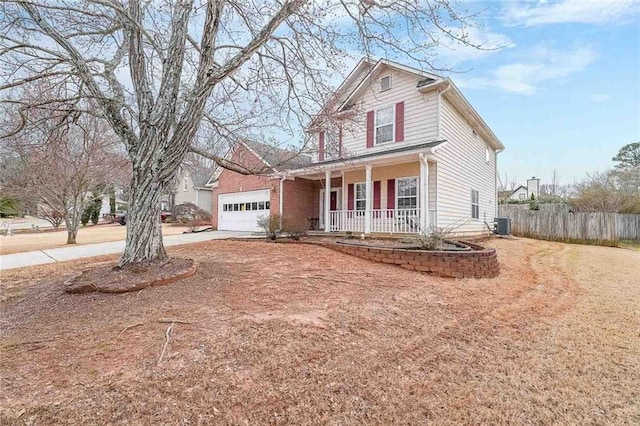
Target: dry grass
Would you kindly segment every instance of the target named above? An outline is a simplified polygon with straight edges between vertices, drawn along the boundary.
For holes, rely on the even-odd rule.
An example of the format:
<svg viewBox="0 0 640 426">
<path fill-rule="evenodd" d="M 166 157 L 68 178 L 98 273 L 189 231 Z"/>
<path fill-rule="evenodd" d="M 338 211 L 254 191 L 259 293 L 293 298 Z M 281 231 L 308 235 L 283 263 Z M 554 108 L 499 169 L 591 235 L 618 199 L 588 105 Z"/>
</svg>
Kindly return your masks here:
<svg viewBox="0 0 640 426">
<path fill-rule="evenodd" d="M 19 233 L 12 236 L 0 236 L 0 255 L 9 254 L 62 247 L 66 245 L 67 235 L 66 229 L 59 231 L 50 231 L 38 233 Z M 126 227 L 116 223 L 94 226 L 81 227 L 77 236 L 77 245 L 116 241 L 120 241 L 126 239 Z M 186 228 L 167 225 L 163 225 L 163 235 L 169 235 L 180 234 L 184 232 Z"/>
<path fill-rule="evenodd" d="M 65 424 L 363 424 L 483 424 L 632 424 L 640 422 L 640 316 L 640 290 L 639 275 L 640 253 L 628 250 L 524 240 L 490 241 L 498 249 L 503 271 L 499 278 L 486 280 L 455 280 L 430 277 L 391 266 L 372 263 L 318 247 L 247 242 L 217 241 L 173 248 L 172 254 L 193 256 L 201 263 L 197 275 L 174 285 L 121 295 L 64 295 L 61 280 L 83 267 L 111 259 L 107 258 L 0 273 L 3 287 L 17 294 L 2 303 L 0 358 L 2 391 L 0 402 L 4 423 Z M 164 317 L 193 323 L 175 323 L 162 362 L 158 361 L 166 340 L 168 322 L 157 322 Z"/>
</svg>

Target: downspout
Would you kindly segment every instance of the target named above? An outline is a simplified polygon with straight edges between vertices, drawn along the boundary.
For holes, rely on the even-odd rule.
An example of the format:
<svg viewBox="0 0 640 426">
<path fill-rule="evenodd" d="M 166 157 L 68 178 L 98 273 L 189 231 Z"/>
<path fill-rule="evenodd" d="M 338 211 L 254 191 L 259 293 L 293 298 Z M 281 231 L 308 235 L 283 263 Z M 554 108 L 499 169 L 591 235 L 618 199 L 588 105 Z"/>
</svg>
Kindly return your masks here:
<svg viewBox="0 0 640 426">
<path fill-rule="evenodd" d="M 451 85 L 447 83 L 447 87 L 443 90 L 438 92 L 437 117 L 437 131 L 436 140 L 440 141 L 443 140 L 442 135 L 442 127 L 441 123 L 442 119 L 442 95 L 451 89 Z M 439 195 L 440 182 L 439 178 L 440 170 L 439 162 L 436 162 L 436 201 L 435 210 L 436 208 L 435 227 L 439 222 L 440 210 L 439 206 L 440 202 L 440 193 Z M 440 148 L 443 144 L 442 143 L 431 149 L 433 154 L 435 154 L 436 150 Z M 444 142 L 445 144 L 448 142 Z"/>
<path fill-rule="evenodd" d="M 287 178 L 287 174 L 285 173 L 279 182 L 279 215 L 280 213 L 279 222 L 279 228 L 282 229 L 283 218 L 284 196 L 283 192 L 284 190 L 284 182 Z"/>
<path fill-rule="evenodd" d="M 438 94 L 437 115 L 437 137 L 436 135 L 437 140 L 442 140 L 441 129 L 441 111 L 442 95 L 446 92 L 451 89 L 451 85 L 447 83 L 447 87 L 444 90 L 440 91 L 439 89 Z"/>
</svg>

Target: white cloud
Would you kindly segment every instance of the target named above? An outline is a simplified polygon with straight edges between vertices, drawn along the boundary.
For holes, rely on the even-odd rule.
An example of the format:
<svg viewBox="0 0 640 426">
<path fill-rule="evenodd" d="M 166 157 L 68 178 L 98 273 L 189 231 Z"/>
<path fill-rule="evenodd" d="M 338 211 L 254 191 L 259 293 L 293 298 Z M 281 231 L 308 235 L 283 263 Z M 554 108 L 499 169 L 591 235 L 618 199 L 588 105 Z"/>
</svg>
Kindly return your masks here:
<svg viewBox="0 0 640 426">
<path fill-rule="evenodd" d="M 572 23 L 599 24 L 607 24 L 623 22 L 632 17 L 637 17 L 640 10 L 640 3 L 636 0 L 562 0 L 554 2 L 540 1 L 533 5 L 529 4 L 516 3 L 508 6 L 503 10 L 502 19 L 506 25 L 514 25 L 531 26 L 549 24 Z"/>
<path fill-rule="evenodd" d="M 592 101 L 597 102 L 604 102 L 610 100 L 612 96 L 608 94 L 602 93 L 594 93 L 588 98 Z"/>
<path fill-rule="evenodd" d="M 492 73 L 491 78 L 478 78 L 461 81 L 461 86 L 480 88 L 497 88 L 508 92 L 529 95 L 536 93 L 541 86 L 550 82 L 563 79 L 581 71 L 593 62 L 597 57 L 597 53 L 589 47 L 579 47 L 573 50 L 557 50 L 542 46 L 539 46 L 528 52 L 529 60 L 499 66 Z"/>
<path fill-rule="evenodd" d="M 446 30 L 451 32 L 454 36 L 463 40 L 468 44 L 443 35 L 440 39 L 437 54 L 439 58 L 444 62 L 448 62 L 448 65 L 454 65 L 466 61 L 488 56 L 496 53 L 503 49 L 514 47 L 515 43 L 506 35 L 494 32 L 487 28 L 468 27 L 463 30 L 456 28 L 446 28 Z"/>
</svg>

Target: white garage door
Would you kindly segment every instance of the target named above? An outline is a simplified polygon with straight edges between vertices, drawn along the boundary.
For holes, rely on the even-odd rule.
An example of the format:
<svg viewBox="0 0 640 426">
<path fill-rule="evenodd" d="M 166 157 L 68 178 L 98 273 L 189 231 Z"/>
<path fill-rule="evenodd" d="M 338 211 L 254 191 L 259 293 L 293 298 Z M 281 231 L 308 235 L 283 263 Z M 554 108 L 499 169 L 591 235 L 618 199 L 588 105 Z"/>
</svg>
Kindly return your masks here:
<svg viewBox="0 0 640 426">
<path fill-rule="evenodd" d="M 222 194 L 218 195 L 218 230 L 259 231 L 257 224 L 258 217 L 270 214 L 270 190 L 263 190 Z"/>
</svg>

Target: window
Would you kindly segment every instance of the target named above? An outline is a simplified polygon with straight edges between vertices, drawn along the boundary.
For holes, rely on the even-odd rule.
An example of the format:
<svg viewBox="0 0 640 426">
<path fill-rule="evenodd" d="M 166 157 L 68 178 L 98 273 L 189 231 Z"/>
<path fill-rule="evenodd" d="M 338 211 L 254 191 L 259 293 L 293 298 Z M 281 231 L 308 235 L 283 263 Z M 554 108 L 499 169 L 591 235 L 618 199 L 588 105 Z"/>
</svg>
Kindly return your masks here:
<svg viewBox="0 0 640 426">
<path fill-rule="evenodd" d="M 239 205 L 238 203 L 234 203 L 233 206 L 233 211 L 239 211 Z"/>
<path fill-rule="evenodd" d="M 476 190 L 472 190 L 471 193 L 471 215 L 473 219 L 479 219 L 479 192 Z"/>
<path fill-rule="evenodd" d="M 258 210 L 258 204 L 259 203 L 255 202 L 250 203 L 252 204 L 251 209 L 254 210 Z"/>
<path fill-rule="evenodd" d="M 188 191 L 188 181 L 187 177 L 184 177 L 183 180 L 183 191 Z"/>
<path fill-rule="evenodd" d="M 340 149 L 339 142 L 339 128 L 331 128 L 325 130 L 324 151 L 324 159 L 326 160 L 335 159 L 339 158 Z"/>
<path fill-rule="evenodd" d="M 519 194 L 519 199 L 521 200 L 525 200 L 526 196 L 526 194 L 522 193 Z"/>
<path fill-rule="evenodd" d="M 400 178 L 396 180 L 397 194 L 397 208 L 401 210 L 412 209 L 417 209 L 417 177 L 409 177 L 407 178 Z"/>
<path fill-rule="evenodd" d="M 381 78 L 380 82 L 381 86 L 381 91 L 385 91 L 390 89 L 391 87 L 391 76 L 389 75 Z"/>
<path fill-rule="evenodd" d="M 266 201 L 265 204 L 265 209 L 268 209 L 266 210 L 270 209 L 270 201 Z"/>
<path fill-rule="evenodd" d="M 375 126 L 376 144 L 389 142 L 393 141 L 393 137 L 394 123 L 393 125 L 394 117 L 394 110 L 392 106 L 375 111 Z"/>
<path fill-rule="evenodd" d="M 355 183 L 355 210 L 366 210 L 366 183 Z"/>
</svg>

